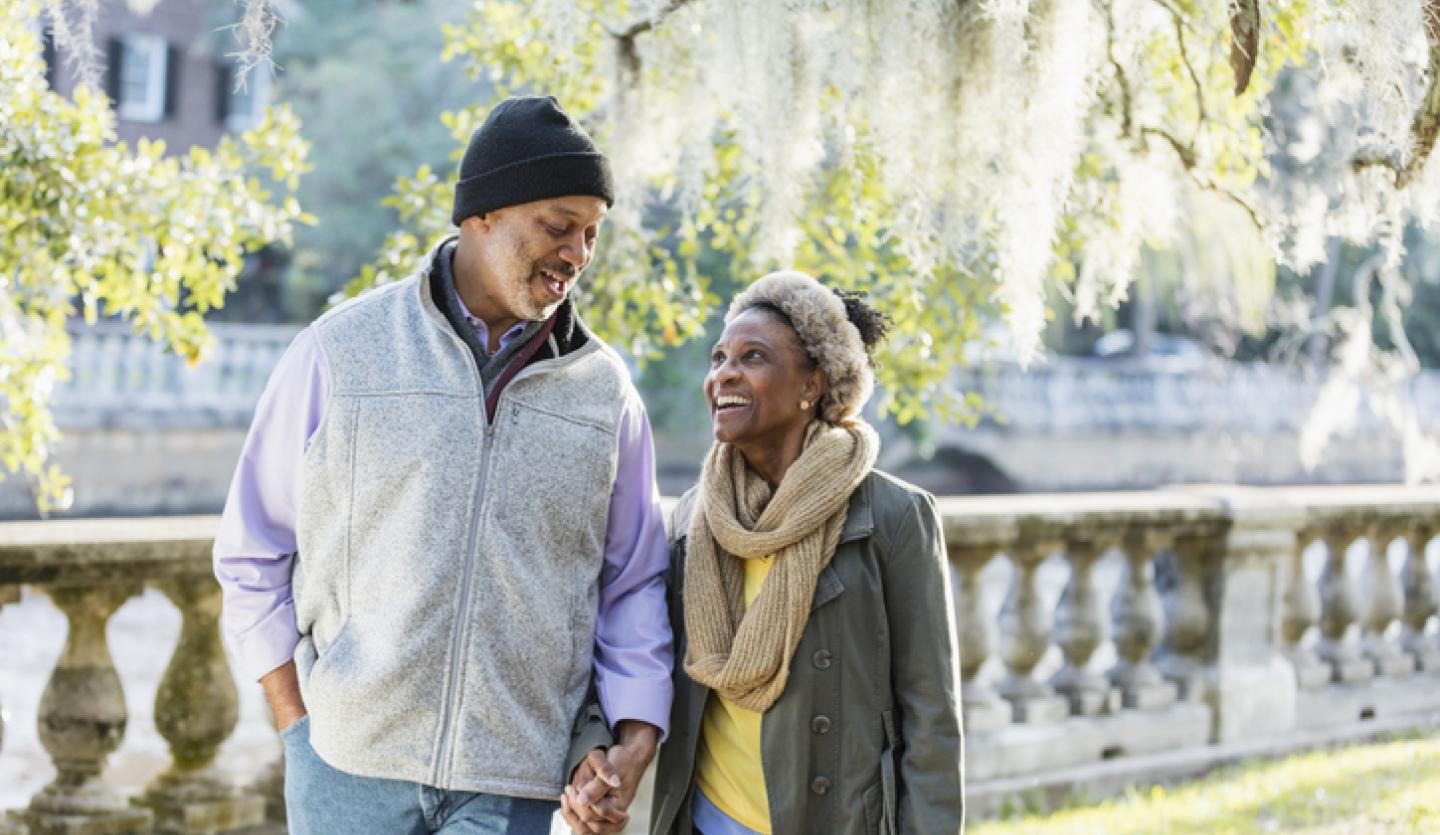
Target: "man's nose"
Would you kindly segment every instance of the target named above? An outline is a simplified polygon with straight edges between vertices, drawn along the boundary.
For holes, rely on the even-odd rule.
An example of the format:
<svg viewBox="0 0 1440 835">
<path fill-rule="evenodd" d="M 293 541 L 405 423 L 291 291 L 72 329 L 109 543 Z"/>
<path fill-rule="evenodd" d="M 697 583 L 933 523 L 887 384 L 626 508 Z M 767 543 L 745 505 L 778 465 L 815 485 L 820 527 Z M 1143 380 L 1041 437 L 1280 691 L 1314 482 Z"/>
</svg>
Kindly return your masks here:
<svg viewBox="0 0 1440 835">
<path fill-rule="evenodd" d="M 588 245 L 583 232 L 567 239 L 560 248 L 559 255 L 564 261 L 579 270 L 587 265 L 592 253 L 592 245 Z"/>
</svg>

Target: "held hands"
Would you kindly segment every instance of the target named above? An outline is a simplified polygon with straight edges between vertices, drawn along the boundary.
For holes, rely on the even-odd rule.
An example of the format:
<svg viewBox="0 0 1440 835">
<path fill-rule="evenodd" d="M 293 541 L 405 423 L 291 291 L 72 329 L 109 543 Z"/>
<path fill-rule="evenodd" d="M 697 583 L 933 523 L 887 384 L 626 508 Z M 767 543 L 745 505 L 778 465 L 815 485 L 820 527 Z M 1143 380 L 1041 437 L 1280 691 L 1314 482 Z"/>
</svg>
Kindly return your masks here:
<svg viewBox="0 0 1440 835">
<path fill-rule="evenodd" d="M 640 781 L 655 753 L 659 730 L 647 723 L 625 719 L 616 728 L 619 742 L 606 751 L 592 750 L 576 769 L 560 800 L 562 816 L 573 831 L 587 835 L 607 835 L 621 831 L 631 819 L 627 809 L 633 801 Z"/>
</svg>

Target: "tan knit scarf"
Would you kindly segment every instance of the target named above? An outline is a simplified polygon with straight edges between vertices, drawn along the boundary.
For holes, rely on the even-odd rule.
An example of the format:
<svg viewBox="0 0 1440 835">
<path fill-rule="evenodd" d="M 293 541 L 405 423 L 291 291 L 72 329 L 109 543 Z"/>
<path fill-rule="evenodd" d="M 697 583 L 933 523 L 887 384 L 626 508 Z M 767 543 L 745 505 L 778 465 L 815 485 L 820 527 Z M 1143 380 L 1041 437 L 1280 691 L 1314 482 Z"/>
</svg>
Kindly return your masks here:
<svg viewBox="0 0 1440 835">
<path fill-rule="evenodd" d="M 689 675 L 744 708 L 764 712 L 780 697 L 788 678 L 791 660 L 807 620 L 819 574 L 833 556 L 847 513 L 849 497 L 876 461 L 879 444 L 875 431 L 864 421 L 852 419 L 839 426 L 816 421 L 809 426 L 803 451 L 785 474 L 772 497 L 769 485 L 749 468 L 741 454 L 728 444 L 714 443 L 703 465 L 698 502 L 690 523 L 684 580 L 685 626 L 689 638 L 684 667 Z M 760 593 L 747 611 L 744 605 L 744 575 L 741 560 L 777 555 Z"/>
</svg>

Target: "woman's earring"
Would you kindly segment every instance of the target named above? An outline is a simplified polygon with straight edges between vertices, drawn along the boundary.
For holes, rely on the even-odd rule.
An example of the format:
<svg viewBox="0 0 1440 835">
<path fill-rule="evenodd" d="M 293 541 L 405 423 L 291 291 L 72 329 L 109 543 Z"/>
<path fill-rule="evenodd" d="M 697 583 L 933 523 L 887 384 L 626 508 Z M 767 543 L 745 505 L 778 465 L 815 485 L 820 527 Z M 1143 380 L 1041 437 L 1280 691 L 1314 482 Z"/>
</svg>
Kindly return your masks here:
<svg viewBox="0 0 1440 835">
<path fill-rule="evenodd" d="M 802 400 L 799 405 L 802 411 L 807 410 L 810 406 L 810 402 L 806 400 Z"/>
</svg>

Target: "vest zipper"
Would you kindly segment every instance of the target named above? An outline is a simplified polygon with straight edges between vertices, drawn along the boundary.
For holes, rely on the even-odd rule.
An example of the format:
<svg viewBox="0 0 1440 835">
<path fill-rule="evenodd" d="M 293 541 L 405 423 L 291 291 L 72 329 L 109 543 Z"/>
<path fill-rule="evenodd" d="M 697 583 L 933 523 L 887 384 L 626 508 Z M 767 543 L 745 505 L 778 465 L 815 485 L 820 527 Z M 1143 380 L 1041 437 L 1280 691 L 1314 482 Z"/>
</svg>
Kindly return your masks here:
<svg viewBox="0 0 1440 835">
<path fill-rule="evenodd" d="M 450 738 L 462 700 L 458 693 L 462 667 L 466 661 L 465 648 L 467 644 L 471 590 L 476 545 L 480 529 L 481 506 L 485 503 L 489 464 L 497 426 L 504 413 L 504 389 L 496 400 L 495 418 L 492 422 L 487 412 L 483 387 L 479 401 L 480 418 L 483 426 L 483 444 L 477 482 L 476 505 L 473 509 L 465 554 L 465 563 L 461 578 L 460 603 L 452 635 L 452 663 L 449 668 L 445 703 L 442 707 L 442 723 L 434 772 L 434 786 L 445 788 L 452 777 L 454 754 Z M 519 372 L 510 382 L 507 388 L 535 372 L 529 366 Z M 478 379 L 479 373 L 472 356 L 469 360 Z"/>
<path fill-rule="evenodd" d="M 461 676 L 461 669 L 467 661 L 465 646 L 467 642 L 471 591 L 482 506 L 486 499 L 486 485 L 495 428 L 487 413 L 485 392 L 482 384 L 479 399 L 479 414 L 482 425 L 482 440 L 481 459 L 477 475 L 476 504 L 472 509 L 469 530 L 464 553 L 465 560 L 461 578 L 460 601 L 452 631 L 451 656 L 452 660 L 447 674 L 446 699 L 442 707 L 441 728 L 433 777 L 435 787 L 446 788 L 452 775 L 454 754 L 451 736 L 462 700 L 458 692 Z M 479 369 L 466 348 L 467 359 L 479 381 Z M 497 421 L 502 411 L 503 390 L 496 406 Z"/>
</svg>

